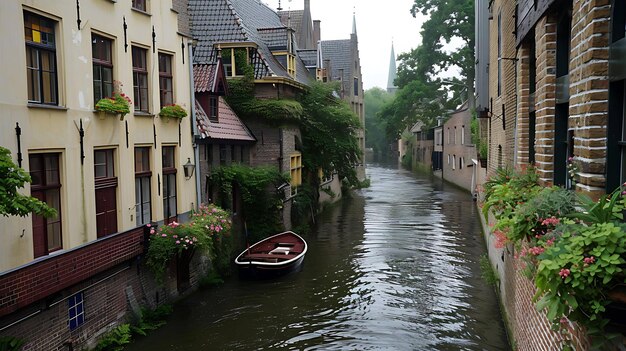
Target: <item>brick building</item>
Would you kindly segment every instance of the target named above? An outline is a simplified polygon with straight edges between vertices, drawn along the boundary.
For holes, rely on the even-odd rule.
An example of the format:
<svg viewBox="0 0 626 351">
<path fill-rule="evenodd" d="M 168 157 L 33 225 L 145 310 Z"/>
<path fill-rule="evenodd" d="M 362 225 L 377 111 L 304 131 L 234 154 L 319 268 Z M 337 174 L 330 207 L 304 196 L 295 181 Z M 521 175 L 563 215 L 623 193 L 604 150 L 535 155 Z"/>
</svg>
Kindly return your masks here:
<svg viewBox="0 0 626 351">
<path fill-rule="evenodd" d="M 623 160 L 624 120 L 626 113 L 625 83 L 626 75 L 625 2 L 618 0 L 595 1 L 571 0 L 517 1 L 477 1 L 477 39 L 491 42 L 489 57 L 489 99 L 478 103 L 479 116 L 489 118 L 489 173 L 502 166 L 522 167 L 529 164 L 535 164 L 542 186 L 559 185 L 594 197 L 610 192 L 626 180 Z M 534 286 L 519 273 L 519 264 L 510 250 L 496 249 L 489 245 L 490 258 L 502 278 L 501 292 L 516 343 L 520 350 L 543 349 L 557 349 L 563 337 L 551 331 L 543 313 L 530 313 Z M 587 341 L 583 333 L 572 325 L 570 331 L 577 349 L 588 349 Z M 567 166 L 571 159 L 578 165 L 579 171 L 573 182 L 568 175 Z M 477 72 L 482 72 L 480 62 L 484 62 L 484 47 L 477 43 L 477 68 Z M 484 92 L 477 88 L 478 96 L 484 96 Z"/>
<path fill-rule="evenodd" d="M 159 288 L 142 266 L 140 258 L 145 249 L 144 229 L 146 223 L 185 220 L 197 203 L 195 181 L 185 175 L 183 164 L 194 159 L 190 118 L 169 122 L 157 116 L 162 106 L 176 103 L 188 108 L 191 104 L 189 59 L 191 39 L 185 1 L 113 1 L 83 0 L 79 2 L 63 2 L 10 0 L 2 2 L 0 15 L 3 37 L 0 54 L 4 67 L 0 75 L 3 84 L 0 88 L 0 144 L 10 150 L 17 163 L 31 174 L 33 182 L 24 192 L 45 201 L 57 210 L 59 216 L 47 219 L 37 216 L 0 218 L 3 243 L 0 247 L 0 335 L 13 335 L 25 340 L 29 350 L 54 350 L 85 346 L 89 340 L 125 317 L 129 300 L 149 305 L 163 302 L 194 283 L 194 270 L 169 287 Z M 116 86 L 131 98 L 130 113 L 118 116 L 95 113 L 94 106 L 101 98 L 112 96 Z"/>
</svg>

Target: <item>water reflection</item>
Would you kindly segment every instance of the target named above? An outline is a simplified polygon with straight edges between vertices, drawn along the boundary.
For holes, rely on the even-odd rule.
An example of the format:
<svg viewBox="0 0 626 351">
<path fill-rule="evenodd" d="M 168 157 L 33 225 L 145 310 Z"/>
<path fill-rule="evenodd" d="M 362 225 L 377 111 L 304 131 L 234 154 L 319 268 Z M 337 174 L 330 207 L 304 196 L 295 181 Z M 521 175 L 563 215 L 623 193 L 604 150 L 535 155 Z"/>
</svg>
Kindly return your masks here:
<svg viewBox="0 0 626 351">
<path fill-rule="evenodd" d="M 373 185 L 332 208 L 319 218 L 314 233 L 306 237 L 309 247 L 303 272 L 278 280 L 262 282 L 248 282 L 232 279 L 222 287 L 199 292 L 178 305 L 168 324 L 153 335 L 137 341 L 129 350 L 459 350 L 508 350 L 495 294 L 480 278 L 479 257 L 484 251 L 477 214 L 469 195 L 426 177 L 415 176 L 406 171 L 370 165 L 368 172 Z"/>
</svg>

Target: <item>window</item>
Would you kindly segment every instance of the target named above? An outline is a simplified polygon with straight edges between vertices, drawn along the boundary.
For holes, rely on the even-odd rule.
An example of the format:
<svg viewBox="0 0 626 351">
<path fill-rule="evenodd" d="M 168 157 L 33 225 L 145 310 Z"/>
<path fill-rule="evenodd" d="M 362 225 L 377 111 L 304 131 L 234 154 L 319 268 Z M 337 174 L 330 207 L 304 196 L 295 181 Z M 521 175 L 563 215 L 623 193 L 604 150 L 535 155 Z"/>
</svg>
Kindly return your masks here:
<svg viewBox="0 0 626 351">
<path fill-rule="evenodd" d="M 152 176 L 150 165 L 150 147 L 137 147 L 135 150 L 135 186 L 136 202 L 135 206 L 136 214 L 136 219 L 137 225 L 141 225 L 149 223 L 151 220 L 151 174 Z"/>
<path fill-rule="evenodd" d="M 451 159 L 449 153 L 447 156 L 447 161 L 448 165 L 450 165 L 450 161 Z"/>
<path fill-rule="evenodd" d="M 132 8 L 135 9 L 146 12 L 147 10 L 146 4 L 146 0 L 132 0 Z"/>
<path fill-rule="evenodd" d="M 502 23 L 501 18 L 502 16 L 501 11 L 498 15 L 497 26 L 498 30 L 497 43 L 497 60 L 498 58 L 497 67 L 497 96 L 501 96 L 502 69 L 501 65 L 502 59 L 501 61 L 502 53 Z"/>
<path fill-rule="evenodd" d="M 137 47 L 132 47 L 133 82 L 135 111 L 148 112 L 148 82 L 147 59 L 147 50 Z"/>
<path fill-rule="evenodd" d="M 359 83 L 358 78 L 354 78 L 354 95 L 357 96 L 359 95 Z"/>
<path fill-rule="evenodd" d="M 462 157 L 460 157 L 459 162 L 459 169 L 462 170 L 464 166 L 464 158 Z"/>
<path fill-rule="evenodd" d="M 454 129 L 453 133 L 454 131 L 453 138 L 454 136 L 453 140 L 453 144 L 456 144 L 457 136 L 457 129 L 455 125 Z"/>
<path fill-rule="evenodd" d="M 54 105 L 58 105 L 58 91 L 56 57 L 55 32 L 54 30 L 55 22 L 51 20 L 28 12 L 24 12 L 24 22 L 26 53 L 27 80 L 28 94 L 28 101 L 34 103 Z"/>
<path fill-rule="evenodd" d="M 212 95 L 210 96 L 209 97 L 209 120 L 213 122 L 219 122 L 219 118 L 218 114 L 219 108 L 219 100 L 218 96 L 214 96 Z"/>
<path fill-rule="evenodd" d="M 165 54 L 159 53 L 159 78 L 160 100 L 160 107 L 173 104 L 173 86 L 172 63 L 172 55 Z"/>
<path fill-rule="evenodd" d="M 287 65 L 288 73 L 291 77 L 295 79 L 296 77 L 296 56 L 292 54 L 288 54 L 287 57 Z"/>
<path fill-rule="evenodd" d="M 245 66 L 249 64 L 250 57 L 254 52 L 252 48 L 242 47 L 235 48 L 222 48 L 222 60 L 226 77 L 235 76 L 240 76 L 244 75 L 244 70 Z"/>
<path fill-rule="evenodd" d="M 163 182 L 163 197 L 164 219 L 165 223 L 170 223 L 176 219 L 177 211 L 177 198 L 176 175 L 177 172 L 175 160 L 175 146 L 164 146 L 162 149 L 162 160 Z"/>
<path fill-rule="evenodd" d="M 83 292 L 79 292 L 68 299 L 68 308 L 69 326 L 70 330 L 74 330 L 80 326 L 84 324 L 85 319 L 84 306 L 84 297 Z"/>
<path fill-rule="evenodd" d="M 113 73 L 112 50 L 112 40 L 102 37 L 98 35 L 92 34 L 92 51 L 93 73 L 94 106 L 101 98 L 113 96 Z"/>
<path fill-rule="evenodd" d="M 465 143 L 465 130 L 464 126 L 462 126 L 461 131 L 461 144 L 464 145 Z"/>
<path fill-rule="evenodd" d="M 94 157 L 95 190 L 96 206 L 96 215 L 97 237 L 99 238 L 117 232 L 117 206 L 116 192 L 118 180 L 115 175 L 114 164 L 114 149 L 105 149 L 103 150 L 94 150 Z"/>
<path fill-rule="evenodd" d="M 452 160 L 452 170 L 455 170 L 456 168 L 456 155 L 453 155 Z"/>
<path fill-rule="evenodd" d="M 33 214 L 32 218 L 34 258 L 47 255 L 51 252 L 62 249 L 61 201 L 61 195 L 60 190 L 61 186 L 59 164 L 59 153 L 50 153 L 48 154 L 33 154 L 29 155 L 29 159 L 30 175 L 32 179 L 31 188 L 31 195 L 36 198 L 47 203 L 51 207 L 57 211 L 57 216 L 49 218 Z"/>
<path fill-rule="evenodd" d="M 292 188 L 298 187 L 302 182 L 302 176 L 301 153 L 297 152 L 290 156 L 290 168 L 291 184 Z"/>
<path fill-rule="evenodd" d="M 223 166 L 227 164 L 227 153 L 228 151 L 226 146 L 227 145 L 221 144 L 219 146 L 219 153 L 220 161 L 220 165 Z"/>
</svg>

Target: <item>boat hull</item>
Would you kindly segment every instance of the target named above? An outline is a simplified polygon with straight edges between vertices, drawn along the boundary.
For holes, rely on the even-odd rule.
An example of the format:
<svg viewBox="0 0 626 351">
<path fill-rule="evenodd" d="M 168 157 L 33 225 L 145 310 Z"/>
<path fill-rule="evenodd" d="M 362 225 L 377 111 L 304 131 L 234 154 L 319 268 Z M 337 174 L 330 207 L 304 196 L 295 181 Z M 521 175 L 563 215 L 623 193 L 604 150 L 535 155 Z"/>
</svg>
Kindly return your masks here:
<svg viewBox="0 0 626 351">
<path fill-rule="evenodd" d="M 240 276 L 245 278 L 260 279 L 271 278 L 280 276 L 299 271 L 301 270 L 307 249 L 307 245 L 303 238 L 292 232 L 284 232 L 267 238 L 256 243 L 245 250 L 234 260 L 238 267 Z"/>
<path fill-rule="evenodd" d="M 238 264 L 240 278 L 249 279 L 268 279 L 275 278 L 297 272 L 301 271 L 303 265 L 304 255 L 290 264 L 278 266 L 268 266 L 260 264 L 256 264 L 251 262 L 247 264 Z"/>
</svg>

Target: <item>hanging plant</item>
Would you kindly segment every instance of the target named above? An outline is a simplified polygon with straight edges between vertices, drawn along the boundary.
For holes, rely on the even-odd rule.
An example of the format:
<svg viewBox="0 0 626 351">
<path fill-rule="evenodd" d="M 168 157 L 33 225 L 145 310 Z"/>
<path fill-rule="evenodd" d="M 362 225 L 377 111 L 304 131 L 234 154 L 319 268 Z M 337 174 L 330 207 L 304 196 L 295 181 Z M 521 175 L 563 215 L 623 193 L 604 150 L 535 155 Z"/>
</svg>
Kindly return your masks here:
<svg viewBox="0 0 626 351">
<path fill-rule="evenodd" d="M 121 88 L 122 84 L 116 80 L 114 83 L 114 89 L 113 96 L 100 99 L 96 104 L 95 107 L 96 110 L 104 114 L 108 114 L 121 115 L 120 120 L 122 120 L 126 114 L 130 112 L 130 105 L 132 104 L 131 100 L 127 95 L 123 93 Z"/>
</svg>

